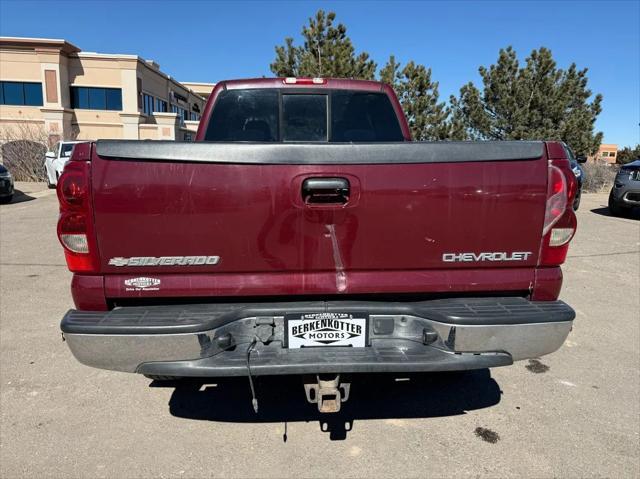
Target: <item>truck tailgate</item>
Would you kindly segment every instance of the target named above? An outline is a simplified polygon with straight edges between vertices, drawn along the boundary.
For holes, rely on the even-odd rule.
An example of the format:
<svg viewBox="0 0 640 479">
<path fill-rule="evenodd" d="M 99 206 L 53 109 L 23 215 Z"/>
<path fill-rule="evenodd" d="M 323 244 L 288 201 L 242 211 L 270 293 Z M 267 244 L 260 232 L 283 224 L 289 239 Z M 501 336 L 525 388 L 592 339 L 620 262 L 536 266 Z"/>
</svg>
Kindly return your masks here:
<svg viewBox="0 0 640 479">
<path fill-rule="evenodd" d="M 107 296 L 206 296 L 405 292 L 482 291 L 484 278 L 491 277 L 492 290 L 529 290 L 538 258 L 547 192 L 547 161 L 543 142 L 465 143 L 415 143 L 367 145 L 236 145 L 132 142 L 99 142 L 91 164 L 94 217 Z M 345 203 L 307 203 L 302 184 L 309 179 L 346 179 L 349 191 Z M 128 287 L 124 280 L 149 275 L 161 280 L 159 288 Z M 200 264 L 184 257 L 218 257 Z"/>
</svg>

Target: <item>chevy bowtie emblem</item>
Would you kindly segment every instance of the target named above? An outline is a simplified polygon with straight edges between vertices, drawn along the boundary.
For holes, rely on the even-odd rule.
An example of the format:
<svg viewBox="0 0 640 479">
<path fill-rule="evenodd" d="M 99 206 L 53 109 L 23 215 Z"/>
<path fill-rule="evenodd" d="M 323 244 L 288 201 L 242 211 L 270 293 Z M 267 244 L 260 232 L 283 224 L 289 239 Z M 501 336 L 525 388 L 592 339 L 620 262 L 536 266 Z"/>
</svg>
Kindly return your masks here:
<svg viewBox="0 0 640 479">
<path fill-rule="evenodd" d="M 117 257 L 111 258 L 107 264 L 118 267 L 161 266 L 192 266 L 217 265 L 221 257 L 217 256 L 164 256 L 162 257 L 129 257 L 131 258 Z"/>
</svg>

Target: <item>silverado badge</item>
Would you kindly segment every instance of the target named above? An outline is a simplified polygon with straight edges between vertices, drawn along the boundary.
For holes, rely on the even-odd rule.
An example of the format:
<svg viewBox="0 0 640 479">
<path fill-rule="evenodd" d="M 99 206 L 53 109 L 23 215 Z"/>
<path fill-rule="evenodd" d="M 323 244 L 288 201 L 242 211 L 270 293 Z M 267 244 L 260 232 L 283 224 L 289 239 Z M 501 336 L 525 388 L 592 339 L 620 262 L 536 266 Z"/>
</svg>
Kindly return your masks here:
<svg viewBox="0 0 640 479">
<path fill-rule="evenodd" d="M 108 263 L 111 266 L 123 267 L 126 266 L 130 267 L 151 266 L 190 266 L 213 265 L 219 264 L 220 256 L 163 256 L 161 257 L 129 257 L 131 258 L 117 257 L 111 258 Z"/>
</svg>

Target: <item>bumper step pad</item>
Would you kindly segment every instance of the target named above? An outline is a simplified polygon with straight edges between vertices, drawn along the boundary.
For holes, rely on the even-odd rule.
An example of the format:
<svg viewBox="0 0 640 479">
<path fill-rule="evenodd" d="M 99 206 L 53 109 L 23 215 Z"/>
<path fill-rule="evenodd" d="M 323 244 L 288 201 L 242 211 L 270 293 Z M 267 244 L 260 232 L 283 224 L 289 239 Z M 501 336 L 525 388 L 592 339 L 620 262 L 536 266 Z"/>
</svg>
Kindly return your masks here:
<svg viewBox="0 0 640 479">
<path fill-rule="evenodd" d="M 533 302 L 517 297 L 499 298 L 464 298 L 408 302 L 368 301 L 313 301 L 278 303 L 223 303 L 159 306 L 146 306 L 124 307 L 105 312 L 69 310 L 62 321 L 61 328 L 64 333 L 85 334 L 173 334 L 207 331 L 243 318 L 254 317 L 282 316 L 287 313 L 338 312 L 367 312 L 371 315 L 389 314 L 394 315 L 409 315 L 454 325 L 518 324 L 527 323 L 572 321 L 575 316 L 574 310 L 562 301 Z"/>
</svg>

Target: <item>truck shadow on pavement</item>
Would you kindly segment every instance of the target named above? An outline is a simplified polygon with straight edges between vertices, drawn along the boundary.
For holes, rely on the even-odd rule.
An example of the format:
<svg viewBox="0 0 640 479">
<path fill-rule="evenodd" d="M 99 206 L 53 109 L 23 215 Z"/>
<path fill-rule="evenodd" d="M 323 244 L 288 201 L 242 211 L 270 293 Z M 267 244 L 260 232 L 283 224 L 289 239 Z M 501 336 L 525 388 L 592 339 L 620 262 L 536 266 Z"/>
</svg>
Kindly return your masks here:
<svg viewBox="0 0 640 479">
<path fill-rule="evenodd" d="M 630 210 L 621 216 L 623 218 L 640 220 L 640 208 L 635 208 Z M 593 213 L 603 216 L 614 217 L 607 206 L 596 208 L 589 210 Z"/>
<path fill-rule="evenodd" d="M 10 203 L 1 203 L 4 205 L 10 205 L 35 200 L 36 198 L 32 196 L 17 189 L 15 189 L 14 192 L 13 197 Z"/>
<path fill-rule="evenodd" d="M 499 403 L 502 392 L 488 369 L 456 373 L 437 373 L 405 375 L 401 376 L 388 374 L 370 375 L 356 375 L 352 377 L 350 399 L 342 405 L 340 412 L 332 414 L 319 414 L 316 405 L 306 401 L 301 378 L 297 376 L 258 377 L 256 381 L 256 393 L 259 403 L 259 414 L 254 413 L 251 404 L 251 395 L 247 378 L 219 378 L 208 381 L 190 379 L 172 382 L 153 381 L 149 387 L 175 387 L 169 402 L 169 409 L 173 416 L 191 419 L 224 422 L 253 423 L 284 423 L 286 429 L 282 440 L 287 441 L 286 427 L 288 422 L 318 421 L 323 432 L 328 432 L 331 440 L 344 440 L 356 421 L 371 419 L 405 419 L 438 417 L 464 414 L 468 411 L 489 407 Z"/>
</svg>

